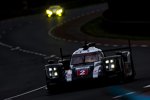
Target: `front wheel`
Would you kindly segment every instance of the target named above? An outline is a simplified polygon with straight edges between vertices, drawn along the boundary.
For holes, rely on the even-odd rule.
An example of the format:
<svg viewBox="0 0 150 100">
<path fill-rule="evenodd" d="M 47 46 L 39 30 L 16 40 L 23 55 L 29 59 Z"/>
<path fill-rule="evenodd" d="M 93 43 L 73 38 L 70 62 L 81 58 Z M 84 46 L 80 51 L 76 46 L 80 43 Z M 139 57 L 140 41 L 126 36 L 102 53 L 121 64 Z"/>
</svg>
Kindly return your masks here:
<svg viewBox="0 0 150 100">
<path fill-rule="evenodd" d="M 66 86 L 65 85 L 63 82 L 54 83 L 50 83 L 52 82 L 48 80 L 46 81 L 47 91 L 48 93 L 55 94 L 59 93 L 65 88 L 62 88 Z"/>
<path fill-rule="evenodd" d="M 51 80 L 49 80 L 46 76 L 46 80 L 47 92 L 50 93 L 56 93 L 58 90 L 58 84 L 56 83 L 52 83 Z"/>
<path fill-rule="evenodd" d="M 47 85 L 47 92 L 49 93 L 53 93 L 51 94 L 56 93 L 59 91 L 58 85 Z"/>
</svg>

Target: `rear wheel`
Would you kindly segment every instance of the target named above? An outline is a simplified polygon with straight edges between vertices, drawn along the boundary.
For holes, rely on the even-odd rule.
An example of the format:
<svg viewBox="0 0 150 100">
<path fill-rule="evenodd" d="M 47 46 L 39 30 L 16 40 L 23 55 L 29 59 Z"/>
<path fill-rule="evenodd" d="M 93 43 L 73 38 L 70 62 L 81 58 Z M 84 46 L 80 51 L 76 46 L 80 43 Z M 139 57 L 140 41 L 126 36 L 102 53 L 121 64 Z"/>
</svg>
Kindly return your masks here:
<svg viewBox="0 0 150 100">
<path fill-rule="evenodd" d="M 126 74 L 127 78 L 127 82 L 133 81 L 135 78 L 135 72 L 131 66 L 130 64 Z"/>
<path fill-rule="evenodd" d="M 120 83 L 125 83 L 133 81 L 135 78 L 135 73 L 134 75 L 133 71 L 129 74 L 131 75 L 128 75 L 124 72 L 120 72 L 118 75 L 118 79 Z"/>
<path fill-rule="evenodd" d="M 128 76 L 127 81 L 129 82 L 134 80 L 135 78 L 135 72 L 133 70 L 130 76 Z"/>
</svg>

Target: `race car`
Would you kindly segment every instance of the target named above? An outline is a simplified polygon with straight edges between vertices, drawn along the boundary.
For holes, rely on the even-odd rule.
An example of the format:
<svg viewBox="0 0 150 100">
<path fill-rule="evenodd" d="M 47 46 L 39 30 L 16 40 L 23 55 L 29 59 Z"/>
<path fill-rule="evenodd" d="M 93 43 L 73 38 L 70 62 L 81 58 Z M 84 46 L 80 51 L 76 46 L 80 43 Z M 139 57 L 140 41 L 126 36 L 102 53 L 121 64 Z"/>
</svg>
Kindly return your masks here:
<svg viewBox="0 0 150 100">
<path fill-rule="evenodd" d="M 133 80 L 135 76 L 135 72 L 133 63 L 132 59 L 131 50 L 130 48 L 126 48 L 107 50 L 102 50 L 100 49 L 95 47 L 95 43 L 88 43 L 83 46 L 83 47 L 78 49 L 75 51 L 73 53 L 70 58 L 71 59 L 65 59 L 62 53 L 62 49 L 61 52 L 61 59 L 50 59 L 48 62 L 50 63 L 45 65 L 46 78 L 46 82 L 48 91 L 52 91 L 57 89 L 56 88 L 57 86 L 61 86 L 67 83 L 78 82 L 76 81 L 80 82 L 84 80 L 99 80 L 103 79 L 116 78 L 121 81 L 128 81 Z M 113 54 L 106 56 L 107 51 L 108 52 L 112 52 Z M 122 51 L 125 49 L 130 49 L 128 50 Z"/>
<path fill-rule="evenodd" d="M 46 13 L 48 17 L 51 17 L 53 15 L 62 16 L 62 15 L 64 12 L 63 8 L 59 5 L 51 5 L 50 7 L 46 9 Z"/>
</svg>

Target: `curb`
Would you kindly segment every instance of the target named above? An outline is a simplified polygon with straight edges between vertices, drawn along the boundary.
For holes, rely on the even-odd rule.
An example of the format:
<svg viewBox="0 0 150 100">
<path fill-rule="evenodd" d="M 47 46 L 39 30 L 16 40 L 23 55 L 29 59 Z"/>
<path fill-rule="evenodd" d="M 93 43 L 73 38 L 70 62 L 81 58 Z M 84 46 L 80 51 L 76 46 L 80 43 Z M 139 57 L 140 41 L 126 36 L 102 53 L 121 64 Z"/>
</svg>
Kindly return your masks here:
<svg viewBox="0 0 150 100">
<path fill-rule="evenodd" d="M 101 11 L 99 10 L 101 9 L 96 9 L 98 10 L 93 11 L 83 14 L 77 16 L 64 21 L 61 23 L 55 26 L 50 29 L 49 30 L 48 32 L 49 36 L 53 38 L 54 39 L 68 42 L 77 43 L 84 43 L 85 41 L 74 40 L 72 39 L 68 39 L 61 37 L 55 36 L 56 33 L 55 32 L 51 32 L 57 29 L 55 28 L 60 28 L 66 24 L 73 21 L 78 20 L 78 19 L 83 17 L 86 16 L 93 14 L 95 14 Z M 119 44 L 115 43 L 117 44 L 105 43 L 101 43 L 97 42 L 97 45 L 102 46 L 109 47 L 107 46 L 118 47 L 124 47 L 128 45 L 129 44 Z M 148 44 L 144 44 L 144 43 L 139 45 L 137 44 L 132 44 L 131 47 L 138 47 L 145 48 L 150 46 Z M 91 42 L 93 42 L 92 40 Z"/>
</svg>

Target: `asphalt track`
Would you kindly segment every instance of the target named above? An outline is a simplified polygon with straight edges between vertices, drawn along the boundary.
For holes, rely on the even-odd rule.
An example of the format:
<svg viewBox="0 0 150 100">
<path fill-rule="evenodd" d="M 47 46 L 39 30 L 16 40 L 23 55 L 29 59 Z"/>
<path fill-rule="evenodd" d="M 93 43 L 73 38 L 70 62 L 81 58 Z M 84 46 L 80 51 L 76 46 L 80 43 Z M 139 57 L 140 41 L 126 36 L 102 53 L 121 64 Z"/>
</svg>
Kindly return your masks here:
<svg viewBox="0 0 150 100">
<path fill-rule="evenodd" d="M 65 41 L 53 38 L 48 33 L 53 27 L 58 25 L 62 23 L 67 20 L 72 19 L 83 14 L 89 16 L 87 13 L 93 12 L 98 9 L 100 9 L 106 5 L 96 5 L 91 7 L 87 7 L 78 9 L 68 10 L 66 11 L 66 15 L 60 18 L 47 19 L 44 14 L 40 14 L 7 20 L 0 22 L 0 61 L 0 99 L 3 100 L 50 100 L 84 100 L 92 100 L 90 99 L 97 100 L 105 100 L 118 99 L 124 97 L 129 96 L 129 100 L 139 100 L 135 98 L 142 98 L 141 95 L 149 92 L 138 93 L 142 91 L 149 90 L 150 78 L 150 73 L 149 75 L 150 70 L 149 65 L 150 67 L 150 52 L 149 54 L 150 48 L 148 47 L 140 47 L 142 46 L 133 47 L 133 58 L 135 66 L 136 73 L 137 73 L 135 81 L 130 83 L 122 84 L 109 84 L 101 86 L 101 85 L 88 84 L 75 86 L 62 90 L 62 92 L 57 94 L 49 94 L 46 92 L 44 72 L 44 66 L 45 62 L 44 58 L 48 57 L 54 54 L 59 56 L 59 48 L 62 47 L 65 54 L 71 54 L 73 51 L 82 46 L 82 43 L 76 41 L 72 42 Z M 118 46 L 98 45 L 98 47 L 102 49 L 106 49 L 120 47 L 118 44 Z M 146 98 L 145 100 L 149 99 Z"/>
</svg>

